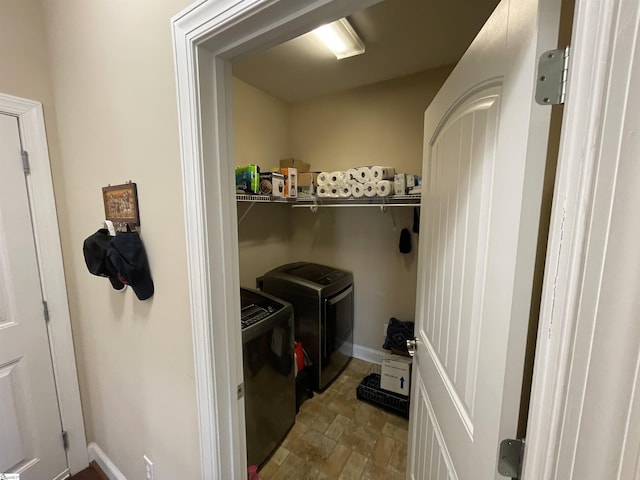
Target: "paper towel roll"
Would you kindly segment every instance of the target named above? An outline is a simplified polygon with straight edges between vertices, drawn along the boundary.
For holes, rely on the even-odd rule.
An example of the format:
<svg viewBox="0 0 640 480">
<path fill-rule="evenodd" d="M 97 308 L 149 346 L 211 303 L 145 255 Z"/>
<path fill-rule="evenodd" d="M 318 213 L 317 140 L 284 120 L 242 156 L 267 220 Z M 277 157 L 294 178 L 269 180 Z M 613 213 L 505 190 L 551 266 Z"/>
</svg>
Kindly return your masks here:
<svg viewBox="0 0 640 480">
<path fill-rule="evenodd" d="M 330 173 L 328 172 L 320 172 L 317 177 L 316 181 L 319 186 L 328 185 L 330 181 Z"/>
<path fill-rule="evenodd" d="M 374 181 L 388 180 L 393 179 L 395 174 L 395 169 L 392 167 L 374 166 L 370 168 L 371 180 Z"/>
<path fill-rule="evenodd" d="M 377 183 L 375 188 L 376 190 L 376 195 L 380 197 L 386 197 L 392 195 L 394 190 L 394 185 L 392 181 L 386 180 L 382 180 Z"/>
<path fill-rule="evenodd" d="M 364 184 L 365 183 L 370 181 L 371 179 L 370 167 L 361 167 L 356 169 L 357 171 L 357 180 Z"/>
<path fill-rule="evenodd" d="M 368 197 L 374 197 L 376 194 L 376 183 L 374 182 L 366 182 L 363 186 L 363 191 L 365 196 Z"/>
<path fill-rule="evenodd" d="M 351 196 L 352 194 L 352 190 L 350 186 L 346 185 L 340 187 L 339 196 L 341 198 L 347 198 Z"/>
<path fill-rule="evenodd" d="M 363 185 L 358 182 L 354 182 L 351 186 L 351 192 L 353 197 L 356 198 L 362 198 L 364 195 L 364 185 Z"/>
<path fill-rule="evenodd" d="M 352 168 L 346 171 L 347 176 L 347 180 L 348 180 L 351 182 L 355 180 L 357 181 L 358 176 L 358 172 L 356 168 Z"/>
</svg>

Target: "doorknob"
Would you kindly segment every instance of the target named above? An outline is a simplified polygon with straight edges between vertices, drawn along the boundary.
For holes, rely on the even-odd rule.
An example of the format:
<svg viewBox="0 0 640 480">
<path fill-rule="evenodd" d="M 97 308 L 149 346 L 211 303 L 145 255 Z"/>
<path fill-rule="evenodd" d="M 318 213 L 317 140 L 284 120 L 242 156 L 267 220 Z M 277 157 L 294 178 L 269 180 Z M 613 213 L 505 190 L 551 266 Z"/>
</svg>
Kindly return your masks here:
<svg viewBox="0 0 640 480">
<path fill-rule="evenodd" d="M 406 340 L 406 344 L 408 352 L 410 357 L 414 357 L 417 346 L 418 340 L 414 336 L 414 339 L 412 339 Z"/>
</svg>

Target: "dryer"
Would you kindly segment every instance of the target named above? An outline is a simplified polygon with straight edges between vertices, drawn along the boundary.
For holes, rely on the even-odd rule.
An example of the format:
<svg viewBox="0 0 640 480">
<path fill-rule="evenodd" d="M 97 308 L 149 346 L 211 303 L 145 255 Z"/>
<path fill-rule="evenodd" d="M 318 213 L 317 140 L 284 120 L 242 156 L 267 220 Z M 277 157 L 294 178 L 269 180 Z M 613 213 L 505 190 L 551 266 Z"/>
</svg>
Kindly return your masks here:
<svg viewBox="0 0 640 480">
<path fill-rule="evenodd" d="M 288 302 L 293 306 L 294 314 L 295 338 L 302 343 L 312 362 L 312 385 L 315 390 L 322 391 L 334 380 L 347 364 L 353 353 L 354 295 L 353 273 L 332 267 L 308 262 L 298 262 L 281 266 L 266 273 L 259 281 L 264 291 Z"/>
</svg>

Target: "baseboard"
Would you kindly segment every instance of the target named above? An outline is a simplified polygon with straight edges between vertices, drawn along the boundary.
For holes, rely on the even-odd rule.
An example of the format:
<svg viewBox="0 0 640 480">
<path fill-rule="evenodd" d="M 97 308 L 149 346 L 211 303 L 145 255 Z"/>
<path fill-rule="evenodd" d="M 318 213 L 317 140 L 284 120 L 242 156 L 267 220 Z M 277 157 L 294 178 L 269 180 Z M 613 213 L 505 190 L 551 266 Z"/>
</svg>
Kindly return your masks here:
<svg viewBox="0 0 640 480">
<path fill-rule="evenodd" d="M 383 358 L 386 352 L 359 345 L 353 344 L 353 357 L 366 361 L 377 364 L 381 364 Z"/>
<path fill-rule="evenodd" d="M 57 476 L 52 479 L 53 480 L 61 480 L 69 478 L 70 474 L 69 469 L 67 468 L 61 473 Z"/>
<path fill-rule="evenodd" d="M 111 460 L 100 448 L 96 443 L 92 442 L 88 445 L 89 458 L 91 461 L 95 461 L 110 480 L 127 480 L 125 477 Z"/>
</svg>

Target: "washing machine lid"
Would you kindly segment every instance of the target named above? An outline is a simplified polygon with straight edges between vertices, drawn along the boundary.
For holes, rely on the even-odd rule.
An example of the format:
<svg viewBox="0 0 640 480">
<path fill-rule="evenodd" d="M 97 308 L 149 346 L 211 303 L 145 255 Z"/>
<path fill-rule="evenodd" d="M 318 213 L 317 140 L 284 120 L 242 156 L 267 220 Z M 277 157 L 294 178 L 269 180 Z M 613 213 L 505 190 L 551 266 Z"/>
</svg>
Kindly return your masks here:
<svg viewBox="0 0 640 480">
<path fill-rule="evenodd" d="M 290 269 L 286 270 L 286 273 L 293 276 L 305 279 L 311 282 L 322 285 L 329 285 L 342 278 L 346 275 L 346 272 L 327 266 L 311 263 L 302 263 L 304 264 L 294 266 Z"/>
</svg>

